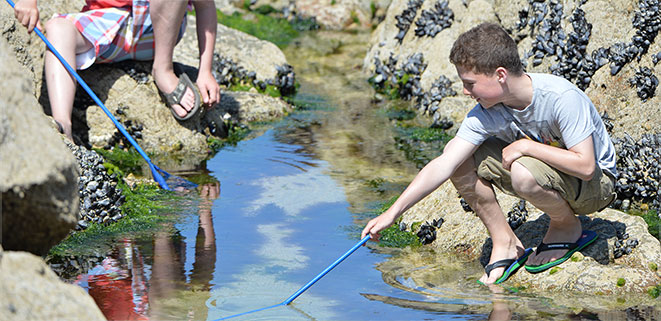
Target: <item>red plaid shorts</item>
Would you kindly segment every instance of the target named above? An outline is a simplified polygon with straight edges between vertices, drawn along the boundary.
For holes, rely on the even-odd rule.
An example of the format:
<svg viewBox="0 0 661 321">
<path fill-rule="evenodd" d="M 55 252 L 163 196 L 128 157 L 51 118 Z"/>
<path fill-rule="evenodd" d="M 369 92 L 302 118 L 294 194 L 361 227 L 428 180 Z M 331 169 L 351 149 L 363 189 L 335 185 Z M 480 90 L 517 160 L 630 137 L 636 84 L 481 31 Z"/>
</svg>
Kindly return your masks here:
<svg viewBox="0 0 661 321">
<path fill-rule="evenodd" d="M 132 0 L 132 8 L 110 8 L 91 10 L 79 13 L 54 15 L 72 21 L 78 30 L 94 47 L 87 52 L 78 54 L 76 58 L 76 69 L 86 69 L 94 63 L 103 63 L 116 62 L 124 60 L 152 60 L 154 55 L 154 36 L 149 9 L 149 0 Z M 186 25 L 186 19 L 184 19 L 179 34 L 179 40 L 183 35 Z"/>
</svg>

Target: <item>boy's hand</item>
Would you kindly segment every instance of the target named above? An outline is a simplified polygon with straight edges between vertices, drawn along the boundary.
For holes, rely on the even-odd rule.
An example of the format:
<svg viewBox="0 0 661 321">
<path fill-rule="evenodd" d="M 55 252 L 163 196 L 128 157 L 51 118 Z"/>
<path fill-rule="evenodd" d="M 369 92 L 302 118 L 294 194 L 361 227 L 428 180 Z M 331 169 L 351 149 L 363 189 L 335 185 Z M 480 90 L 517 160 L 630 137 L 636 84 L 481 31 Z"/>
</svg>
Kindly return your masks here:
<svg viewBox="0 0 661 321">
<path fill-rule="evenodd" d="M 394 219 L 387 211 L 375 218 L 369 221 L 366 226 L 363 230 L 361 234 L 361 239 L 365 237 L 368 233 L 373 241 L 378 241 L 380 237 L 380 232 L 388 227 L 394 223 Z"/>
<path fill-rule="evenodd" d="M 35 26 L 42 31 L 43 29 L 41 26 L 39 16 L 39 12 L 37 6 L 37 0 L 19 0 L 15 5 L 14 10 L 15 16 L 21 24 L 27 28 L 28 33 L 31 33 Z"/>
<path fill-rule="evenodd" d="M 509 171 L 511 167 L 511 164 L 519 158 L 523 156 L 527 155 L 527 151 L 530 145 L 536 142 L 529 139 L 521 139 L 511 143 L 502 150 L 502 164 L 505 169 Z"/>
<path fill-rule="evenodd" d="M 201 94 L 204 104 L 208 107 L 212 107 L 220 101 L 220 87 L 211 73 L 211 72 L 199 72 L 196 82 Z"/>
</svg>

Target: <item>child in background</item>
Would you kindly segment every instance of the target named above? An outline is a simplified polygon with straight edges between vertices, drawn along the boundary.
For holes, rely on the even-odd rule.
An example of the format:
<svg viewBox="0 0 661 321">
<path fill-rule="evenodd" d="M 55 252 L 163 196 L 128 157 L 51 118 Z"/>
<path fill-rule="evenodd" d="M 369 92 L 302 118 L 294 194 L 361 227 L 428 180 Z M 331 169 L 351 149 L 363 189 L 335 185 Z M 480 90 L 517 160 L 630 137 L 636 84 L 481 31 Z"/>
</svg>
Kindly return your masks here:
<svg viewBox="0 0 661 321">
<path fill-rule="evenodd" d="M 187 120 L 197 113 L 201 105 L 200 99 L 208 106 L 212 106 L 220 100 L 219 86 L 211 72 L 217 25 L 215 5 L 213 0 L 192 0 L 196 13 L 197 32 L 200 54 L 199 71 L 196 83 L 200 92 L 184 73 L 178 78 L 174 72 L 172 59 L 174 47 L 182 36 L 185 28 L 185 16 L 188 2 L 183 0 L 87 0 L 81 13 L 57 15 L 47 22 L 45 32 L 48 40 L 68 63 L 78 69 L 84 69 L 96 62 L 101 63 L 116 62 L 129 59 L 140 60 L 153 60 L 152 74 L 159 90 L 177 120 Z M 68 138 L 72 140 L 71 115 L 76 88 L 76 82 L 53 53 L 47 51 L 45 58 L 45 78 L 53 117 L 60 129 Z M 31 32 L 34 27 L 41 28 L 36 0 L 19 0 L 15 6 L 15 17 Z"/>
</svg>

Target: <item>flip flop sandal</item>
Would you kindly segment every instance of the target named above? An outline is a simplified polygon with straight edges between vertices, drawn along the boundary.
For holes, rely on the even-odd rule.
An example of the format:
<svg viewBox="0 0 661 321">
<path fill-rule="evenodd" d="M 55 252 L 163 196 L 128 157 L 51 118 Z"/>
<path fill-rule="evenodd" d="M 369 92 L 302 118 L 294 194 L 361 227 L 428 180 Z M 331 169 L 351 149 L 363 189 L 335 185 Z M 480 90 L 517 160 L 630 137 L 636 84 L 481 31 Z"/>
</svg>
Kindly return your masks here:
<svg viewBox="0 0 661 321">
<path fill-rule="evenodd" d="M 196 115 L 199 111 L 201 106 L 200 101 L 200 95 L 197 89 L 189 78 L 184 72 L 179 77 L 179 81 L 175 89 L 170 93 L 164 93 L 159 90 L 159 92 L 165 100 L 173 115 L 176 119 L 180 121 L 184 121 L 189 119 Z M 187 115 L 182 117 L 178 115 L 172 107 L 174 105 L 181 105 L 181 101 L 185 93 L 187 88 L 190 88 L 194 92 L 195 98 L 193 109 L 188 112 Z"/>
<path fill-rule="evenodd" d="M 579 239 L 574 243 L 551 243 L 547 244 L 542 242 L 536 249 L 536 254 L 546 251 L 564 249 L 569 250 L 560 258 L 541 265 L 525 265 L 526 270 L 531 273 L 537 273 L 542 272 L 554 266 L 556 266 L 568 260 L 575 252 L 580 251 L 595 241 L 598 237 L 597 233 L 593 231 L 585 230 Z"/>
<path fill-rule="evenodd" d="M 514 259 L 505 259 L 497 261 L 491 264 L 485 265 L 485 271 L 488 277 L 493 269 L 501 267 L 507 267 L 500 278 L 498 278 L 493 284 L 499 284 L 506 281 L 512 275 L 523 265 L 529 256 L 533 252 L 532 248 L 528 248 L 520 258 Z M 477 283 L 484 285 L 484 283 L 478 280 Z"/>
</svg>

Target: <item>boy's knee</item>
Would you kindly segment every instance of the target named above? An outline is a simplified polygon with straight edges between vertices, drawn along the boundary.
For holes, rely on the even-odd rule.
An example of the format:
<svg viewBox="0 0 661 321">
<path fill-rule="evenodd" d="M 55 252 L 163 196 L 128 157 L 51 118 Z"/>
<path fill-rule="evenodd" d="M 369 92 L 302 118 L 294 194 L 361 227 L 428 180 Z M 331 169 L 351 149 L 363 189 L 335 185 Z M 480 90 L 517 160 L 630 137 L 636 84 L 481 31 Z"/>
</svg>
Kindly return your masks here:
<svg viewBox="0 0 661 321">
<path fill-rule="evenodd" d="M 540 187 L 536 180 L 532 173 L 524 166 L 520 162 L 514 161 L 511 166 L 511 177 L 512 187 L 517 194 L 522 195 L 528 195 L 533 193 Z"/>
</svg>

